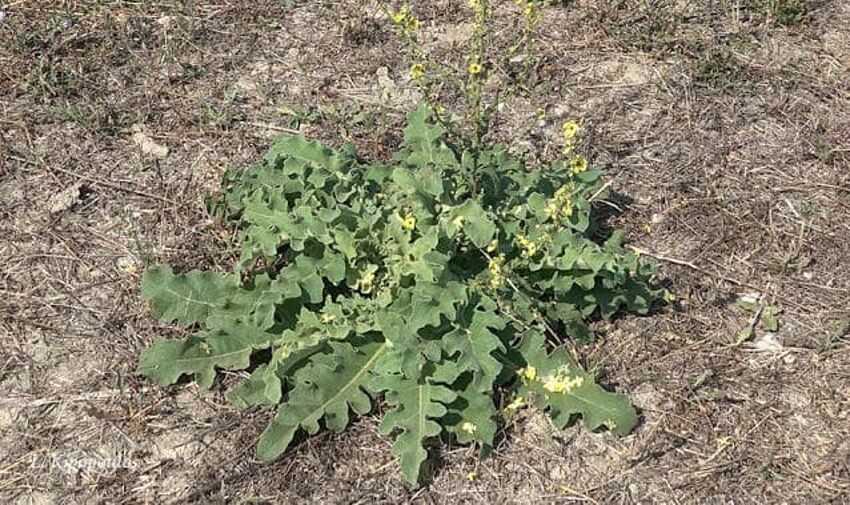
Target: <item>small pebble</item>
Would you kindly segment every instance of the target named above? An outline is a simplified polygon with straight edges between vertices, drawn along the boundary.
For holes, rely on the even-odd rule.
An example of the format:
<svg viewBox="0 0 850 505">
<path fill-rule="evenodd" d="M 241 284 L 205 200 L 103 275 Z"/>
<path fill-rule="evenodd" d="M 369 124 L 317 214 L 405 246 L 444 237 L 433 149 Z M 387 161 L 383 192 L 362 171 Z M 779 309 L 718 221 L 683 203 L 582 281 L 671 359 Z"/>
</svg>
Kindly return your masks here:
<svg viewBox="0 0 850 505">
<path fill-rule="evenodd" d="M 73 23 L 70 19 L 65 19 L 62 24 L 62 25 L 64 29 L 68 29 L 72 27 Z"/>
<path fill-rule="evenodd" d="M 7 15 L 5 11 L 1 10 L 0 11 L 0 22 L 2 22 L 6 19 Z"/>
</svg>

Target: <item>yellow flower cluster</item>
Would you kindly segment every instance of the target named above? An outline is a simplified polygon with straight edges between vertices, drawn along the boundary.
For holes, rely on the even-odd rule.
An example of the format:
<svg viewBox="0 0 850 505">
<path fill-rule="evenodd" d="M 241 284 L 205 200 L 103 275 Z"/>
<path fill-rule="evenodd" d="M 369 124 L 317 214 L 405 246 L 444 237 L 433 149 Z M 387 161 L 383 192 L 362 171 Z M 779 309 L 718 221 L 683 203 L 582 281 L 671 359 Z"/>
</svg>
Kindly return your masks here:
<svg viewBox="0 0 850 505">
<path fill-rule="evenodd" d="M 391 20 L 394 25 L 399 26 L 406 21 L 409 15 L 410 15 L 410 11 L 409 7 L 405 5 L 399 10 L 390 14 Z"/>
<path fill-rule="evenodd" d="M 410 66 L 410 75 L 411 79 L 415 80 L 419 80 L 424 76 L 425 72 L 425 68 L 423 64 L 419 63 L 416 63 Z"/>
<path fill-rule="evenodd" d="M 517 235 L 516 240 L 517 242 L 523 249 L 522 255 L 525 257 L 530 258 L 536 255 L 539 251 L 539 245 L 535 242 L 529 239 L 523 235 Z"/>
<path fill-rule="evenodd" d="M 529 365 L 517 371 L 524 384 L 540 380 L 539 381 L 544 390 L 550 393 L 561 394 L 569 394 L 574 390 L 582 386 L 584 382 L 584 377 L 579 375 L 571 376 L 567 367 L 562 367 L 556 371 L 556 373 L 540 377 L 535 367 L 531 365 Z M 506 408 L 510 410 L 514 410 L 521 407 L 524 401 L 520 396 Z"/>
<path fill-rule="evenodd" d="M 572 216 L 573 212 L 573 203 L 571 197 L 570 188 L 567 186 L 561 186 L 555 193 L 552 199 L 549 200 L 546 208 L 546 212 L 550 218 L 556 221 L 561 221 Z"/>
<path fill-rule="evenodd" d="M 469 435 L 473 435 L 477 429 L 477 426 L 471 422 L 465 421 L 460 426 L 460 430 L 469 434 Z"/>
<path fill-rule="evenodd" d="M 492 8 L 486 0 L 469 0 L 468 5 L 474 12 L 478 21 L 482 18 L 487 17 L 492 13 Z"/>
<path fill-rule="evenodd" d="M 501 256 L 491 259 L 488 266 L 488 270 L 490 275 L 490 284 L 493 289 L 497 289 L 503 285 L 505 280 L 503 270 L 504 256 L 500 255 Z"/>
<path fill-rule="evenodd" d="M 537 372 L 536 368 L 532 365 L 527 365 L 527 366 L 517 371 L 520 377 L 521 377 L 524 383 L 532 382 L 537 379 Z"/>
<path fill-rule="evenodd" d="M 573 151 L 575 147 L 578 133 L 579 133 L 580 129 L 579 125 L 573 120 L 562 123 L 562 136 L 564 140 L 564 146 L 563 150 L 565 155 L 570 155 Z"/>
<path fill-rule="evenodd" d="M 405 5 L 397 11 L 390 13 L 390 20 L 404 35 L 409 36 L 420 27 L 420 21 L 411 12 L 409 6 Z"/>
<path fill-rule="evenodd" d="M 542 386 L 548 392 L 559 394 L 570 394 L 575 389 L 581 386 L 584 381 L 584 377 L 579 376 L 571 377 L 568 374 L 561 372 L 552 375 L 548 375 L 541 378 Z"/>
</svg>

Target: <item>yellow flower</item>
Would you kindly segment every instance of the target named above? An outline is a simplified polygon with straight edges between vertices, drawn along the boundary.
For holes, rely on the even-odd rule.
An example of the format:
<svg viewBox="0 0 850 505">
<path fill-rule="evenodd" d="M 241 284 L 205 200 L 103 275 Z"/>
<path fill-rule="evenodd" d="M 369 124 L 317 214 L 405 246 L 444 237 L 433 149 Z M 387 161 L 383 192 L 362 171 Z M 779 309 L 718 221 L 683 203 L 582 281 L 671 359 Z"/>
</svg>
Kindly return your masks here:
<svg viewBox="0 0 850 505">
<path fill-rule="evenodd" d="M 578 376 L 571 378 L 567 375 L 559 372 L 558 374 L 546 376 L 542 378 L 543 388 L 548 392 L 560 394 L 569 394 L 574 389 L 579 387 L 583 384 L 584 378 L 580 376 Z"/>
<path fill-rule="evenodd" d="M 539 251 L 539 245 L 535 242 L 529 239 L 523 235 L 517 235 L 516 241 L 524 250 L 522 254 L 526 257 L 530 258 L 536 255 Z"/>
<path fill-rule="evenodd" d="M 558 214 L 560 209 L 556 200 L 550 200 L 547 205 L 545 210 L 547 214 L 550 218 L 555 218 Z"/>
<path fill-rule="evenodd" d="M 465 421 L 460 426 L 460 430 L 469 434 L 469 435 L 473 435 L 477 429 L 477 426 L 471 422 Z"/>
<path fill-rule="evenodd" d="M 468 68 L 469 73 L 472 75 L 476 75 L 480 74 L 483 70 L 483 67 L 478 63 L 471 63 Z"/>
<path fill-rule="evenodd" d="M 571 217 L 573 213 L 573 208 L 571 202 L 566 202 L 568 203 L 565 203 L 561 210 L 564 216 L 569 217 Z"/>
<path fill-rule="evenodd" d="M 524 235 L 520 234 L 521 235 L 517 235 L 516 240 L 519 245 L 523 247 L 527 246 L 530 242 Z"/>
<path fill-rule="evenodd" d="M 419 63 L 416 63 L 410 66 L 410 76 L 413 80 L 417 80 L 423 77 L 425 72 L 425 68 L 423 64 Z"/>
<path fill-rule="evenodd" d="M 504 259 L 501 255 L 489 261 L 488 268 L 491 274 L 496 275 L 501 273 L 501 269 Z"/>
<path fill-rule="evenodd" d="M 531 365 L 527 365 L 526 367 L 519 370 L 518 372 L 519 374 L 525 382 L 530 382 L 536 380 L 537 376 L 537 371 L 535 367 Z"/>
<path fill-rule="evenodd" d="M 335 320 L 335 316 L 331 314 L 321 314 L 320 321 L 321 323 L 326 324 L 330 323 Z"/>
<path fill-rule="evenodd" d="M 562 134 L 565 139 L 571 139 L 575 137 L 578 133 L 580 128 L 576 122 L 572 120 L 565 122 L 562 126 Z"/>
<path fill-rule="evenodd" d="M 546 112 L 544 108 L 538 108 L 536 112 L 536 117 L 537 115 L 538 120 L 544 120 L 546 117 Z"/>
<path fill-rule="evenodd" d="M 489 253 L 495 252 L 498 247 L 498 239 L 494 239 L 487 245 L 486 250 Z"/>
<path fill-rule="evenodd" d="M 504 262 L 504 257 L 500 255 L 498 257 L 491 259 L 488 265 L 489 275 L 490 273 L 490 285 L 493 289 L 497 289 L 504 284 L 504 277 L 502 271 L 502 266 Z"/>
<path fill-rule="evenodd" d="M 481 5 L 481 0 L 469 0 L 468 4 L 471 9 L 476 10 L 480 9 Z"/>
<path fill-rule="evenodd" d="M 414 31 L 418 29 L 420 25 L 420 21 L 415 17 L 412 16 L 408 19 L 407 24 L 407 30 L 410 32 Z"/>
<path fill-rule="evenodd" d="M 533 2 L 527 2 L 524 9 L 524 14 L 527 18 L 528 17 L 532 16 L 534 12 L 534 6 Z"/>
<path fill-rule="evenodd" d="M 416 222 L 416 220 L 414 216 L 408 215 L 402 219 L 402 228 L 406 230 L 410 230 L 414 229 Z"/>
<path fill-rule="evenodd" d="M 578 174 L 586 171 L 588 167 L 588 163 L 587 159 L 582 156 L 578 156 L 571 161 L 570 167 L 573 174 Z"/>
<path fill-rule="evenodd" d="M 569 193 L 570 189 L 566 186 L 562 186 L 557 190 L 555 191 L 554 196 L 557 200 L 569 199 L 570 197 Z"/>
<path fill-rule="evenodd" d="M 396 12 L 391 14 L 391 20 L 394 25 L 399 25 L 403 23 L 407 17 L 410 9 L 406 6 L 400 9 L 400 10 Z"/>
</svg>

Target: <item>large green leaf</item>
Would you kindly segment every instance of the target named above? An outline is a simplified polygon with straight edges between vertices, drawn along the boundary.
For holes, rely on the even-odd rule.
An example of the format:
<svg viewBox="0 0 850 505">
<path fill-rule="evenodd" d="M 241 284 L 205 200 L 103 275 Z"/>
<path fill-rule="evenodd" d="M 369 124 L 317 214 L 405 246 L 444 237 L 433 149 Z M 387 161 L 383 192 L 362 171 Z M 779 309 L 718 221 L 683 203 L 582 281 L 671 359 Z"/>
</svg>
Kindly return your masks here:
<svg viewBox="0 0 850 505">
<path fill-rule="evenodd" d="M 404 132 L 404 139 L 408 152 L 406 162 L 410 165 L 421 168 L 435 166 L 439 168 L 454 167 L 458 165 L 457 155 L 447 146 L 443 137 L 445 133 L 444 129 L 434 123 L 431 118 L 431 110 L 425 104 L 408 114 L 408 125 Z M 422 179 L 422 189 L 429 193 L 438 195 L 441 187 L 438 191 L 437 182 L 432 182 L 435 177 L 430 174 Z"/>
<path fill-rule="evenodd" d="M 254 329 L 246 326 L 233 325 L 234 333 L 226 334 L 219 331 L 197 333 L 184 340 L 170 340 L 159 338 L 143 353 L 137 372 L 164 386 L 175 383 L 183 374 L 194 374 L 197 381 L 202 387 L 210 388 L 216 375 L 215 368 L 232 370 L 248 368 L 250 361 L 252 350 L 269 346 L 275 335 L 268 333 L 257 333 Z"/>
<path fill-rule="evenodd" d="M 230 274 L 226 276 L 210 272 L 192 271 L 186 274 L 175 275 L 171 267 L 159 265 L 146 270 L 142 280 L 141 295 L 150 302 L 154 314 L 163 321 L 169 322 L 174 321 L 186 325 L 204 321 L 213 309 L 221 306 L 227 298 L 236 291 L 236 278 Z"/>
<path fill-rule="evenodd" d="M 447 415 L 447 422 L 451 422 L 448 429 L 453 433 L 459 443 L 464 444 L 475 442 L 479 444 L 484 454 L 489 453 L 492 449 L 495 436 L 498 427 L 496 421 L 497 412 L 493 400 L 492 391 L 481 391 L 471 380 L 466 387 L 459 391 L 457 398 L 449 407 L 449 415 L 456 418 L 450 419 Z"/>
<path fill-rule="evenodd" d="M 462 229 L 476 246 L 482 248 L 486 247 L 494 237 L 497 228 L 495 224 L 476 200 L 468 200 L 463 204 L 454 209 L 451 213 L 451 219 L 448 225 Z"/>
<path fill-rule="evenodd" d="M 469 371 L 473 373 L 473 387 L 481 392 L 492 392 L 493 383 L 502 370 L 502 365 L 493 354 L 504 350 L 503 342 L 490 329 L 503 329 L 506 323 L 495 312 L 480 309 L 475 305 L 469 305 L 459 315 L 459 324 L 455 328 L 444 335 L 442 339 L 443 349 L 461 371 Z"/>
<path fill-rule="evenodd" d="M 606 425 L 614 434 L 627 435 L 637 423 L 637 416 L 634 408 L 625 395 L 609 392 L 594 382 L 593 377 L 587 374 L 577 367 L 565 351 L 559 350 L 549 354 L 545 349 L 545 339 L 540 333 L 534 332 L 525 336 L 523 343 L 519 350 L 526 363 L 526 369 L 533 367 L 533 378 L 524 378 L 524 383 L 519 390 L 519 395 L 532 399 L 538 407 L 548 409 L 556 425 L 560 427 L 566 426 L 574 415 L 580 415 L 586 427 L 592 431 Z"/>
<path fill-rule="evenodd" d="M 446 386 L 431 384 L 425 380 L 408 379 L 404 374 L 387 374 L 375 378 L 370 386 L 377 391 L 386 391 L 385 396 L 386 400 L 393 408 L 386 413 L 381 424 L 381 431 L 386 434 L 401 430 L 393 446 L 393 451 L 401 460 L 401 470 L 407 481 L 414 484 L 419 482 L 422 471 L 422 465 L 429 455 L 425 443 L 442 433 L 442 425 L 436 420 L 448 413 L 445 404 L 453 402 L 457 394 Z"/>
<path fill-rule="evenodd" d="M 308 364 L 297 371 L 294 378 L 295 386 L 288 398 L 278 407 L 277 414 L 261 436 L 258 446 L 258 454 L 262 459 L 269 460 L 278 456 L 289 446 L 296 433 L 302 429 L 309 434 L 315 434 L 320 428 L 319 422 L 323 420 L 327 428 L 338 432 L 345 428 L 349 420 L 349 408 L 358 414 L 364 414 L 371 410 L 371 399 L 363 389 L 372 377 L 371 372 L 377 360 L 387 351 L 384 342 L 364 341 L 357 346 L 341 342 L 331 342 L 329 351 L 312 355 Z"/>
</svg>

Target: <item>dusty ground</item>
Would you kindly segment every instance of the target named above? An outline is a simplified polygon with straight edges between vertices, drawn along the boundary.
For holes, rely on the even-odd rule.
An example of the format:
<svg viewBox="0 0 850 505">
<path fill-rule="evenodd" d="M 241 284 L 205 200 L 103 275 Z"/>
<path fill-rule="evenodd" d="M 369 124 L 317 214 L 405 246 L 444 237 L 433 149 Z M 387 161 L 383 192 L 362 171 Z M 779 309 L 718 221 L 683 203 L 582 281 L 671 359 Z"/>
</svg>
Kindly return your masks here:
<svg viewBox="0 0 850 505">
<path fill-rule="evenodd" d="M 271 413 L 265 410 L 239 412 L 224 401 L 221 386 L 205 392 L 190 384 L 168 392 L 133 375 L 140 350 L 157 334 L 179 332 L 158 325 L 138 297 L 138 267 L 151 260 L 182 268 L 228 269 L 235 256 L 227 235 L 204 214 L 202 200 L 224 170 L 256 160 L 280 127 L 296 129 L 335 145 L 352 140 L 366 157 L 387 157 L 397 142 L 405 110 L 415 101 L 397 39 L 364 3 L 261 0 L 253 2 L 201 2 L 180 7 L 168 2 L 11 2 L 0 27 L 0 496 L 13 503 L 358 502 L 850 503 L 850 4 L 841 0 L 577 0 L 570 9 L 550 8 L 540 29 L 542 58 L 533 88 L 508 106 L 494 135 L 545 159 L 556 151 L 547 139 L 562 115 L 583 120 L 588 153 L 614 184 L 612 224 L 629 230 L 631 243 L 655 255 L 680 303 L 649 318 L 625 317 L 599 328 L 603 338 L 586 348 L 587 361 L 611 387 L 630 393 L 643 414 L 640 428 L 624 439 L 572 429 L 555 431 L 542 416 L 527 414 L 510 425 L 495 457 L 481 461 L 467 448 L 447 450 L 432 485 L 414 490 L 405 489 L 375 418 L 361 419 L 342 436 L 317 435 L 272 465 L 257 462 L 252 446 Z M 433 51 L 452 54 L 451 42 L 464 40 L 465 2 L 438 1 L 417 6 Z M 754 324 L 754 314 L 735 305 L 736 297 L 753 293 L 782 310 L 775 336 L 756 324 L 753 338 L 737 345 L 738 333 Z M 507 1 L 497 16 L 504 30 L 513 4 Z M 535 125 L 537 107 L 548 108 L 548 124 Z"/>
</svg>

